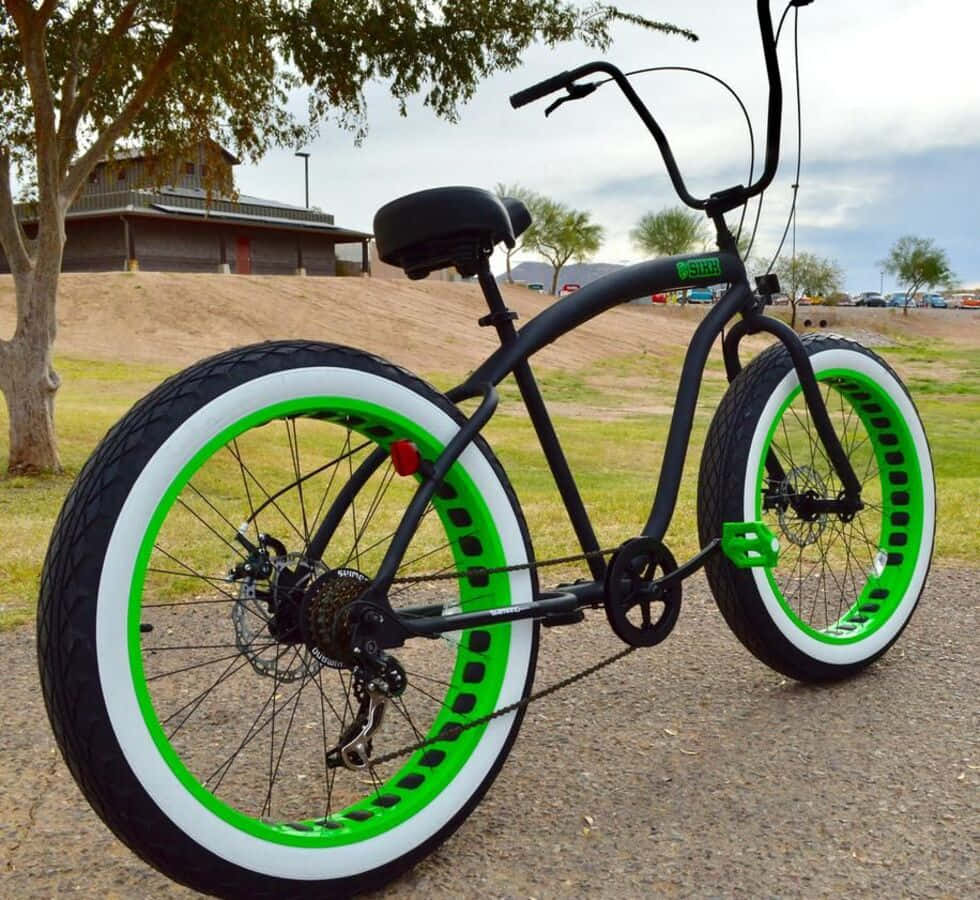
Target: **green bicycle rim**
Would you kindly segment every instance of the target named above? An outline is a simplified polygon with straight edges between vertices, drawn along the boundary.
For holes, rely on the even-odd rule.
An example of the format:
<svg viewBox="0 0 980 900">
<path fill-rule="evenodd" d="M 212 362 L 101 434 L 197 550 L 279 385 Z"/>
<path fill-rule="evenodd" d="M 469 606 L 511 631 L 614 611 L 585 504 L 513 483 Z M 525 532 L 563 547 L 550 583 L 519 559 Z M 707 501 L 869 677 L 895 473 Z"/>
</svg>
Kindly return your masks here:
<svg viewBox="0 0 980 900">
<path fill-rule="evenodd" d="M 903 414 L 882 386 L 863 373 L 847 369 L 828 369 L 817 374 L 817 380 L 839 394 L 861 422 L 874 455 L 881 491 L 881 509 L 871 535 L 879 550 L 864 585 L 851 604 L 832 622 L 819 629 L 813 627 L 801 617 L 777 580 L 778 567 L 764 569 L 767 580 L 782 609 L 793 624 L 811 638 L 830 645 L 852 644 L 867 639 L 887 622 L 895 612 L 911 584 L 922 547 L 925 506 L 922 474 L 912 434 Z M 756 519 L 763 519 L 762 496 L 766 477 L 765 459 L 786 413 L 802 392 L 798 385 L 781 405 L 769 428 L 756 478 Z"/>
<path fill-rule="evenodd" d="M 315 848 L 345 845 L 365 840 L 403 824 L 423 809 L 453 781 L 481 740 L 486 724 L 458 732 L 448 726 L 464 724 L 452 710 L 460 698 L 466 698 L 469 718 L 475 719 L 493 711 L 502 686 L 509 652 L 510 627 L 507 623 L 463 632 L 446 700 L 425 736 L 433 739 L 448 729 L 451 737 L 415 752 L 382 787 L 337 813 L 298 821 L 277 822 L 247 815 L 215 796 L 190 772 L 165 735 L 146 684 L 141 652 L 141 602 L 150 556 L 161 527 L 184 487 L 216 452 L 248 430 L 286 416 L 313 416 L 332 419 L 385 447 L 397 438 L 414 441 L 425 458 L 434 458 L 444 448 L 419 425 L 390 410 L 348 397 L 306 397 L 275 404 L 247 415 L 207 442 L 174 478 L 157 507 L 142 540 L 131 583 L 127 627 L 129 657 L 134 689 L 145 725 L 162 758 L 179 781 L 205 808 L 232 826 L 261 839 L 290 846 Z M 505 566 L 503 547 L 486 503 L 463 467 L 457 462 L 444 480 L 447 488 L 432 500 L 447 535 L 460 534 L 448 511 L 464 507 L 480 535 L 476 550 L 471 542 L 451 542 L 457 568 Z M 460 605 L 465 612 L 510 604 L 509 578 L 499 573 L 476 589 L 470 579 L 459 580 Z M 474 670 L 482 673 L 475 683 Z"/>
</svg>

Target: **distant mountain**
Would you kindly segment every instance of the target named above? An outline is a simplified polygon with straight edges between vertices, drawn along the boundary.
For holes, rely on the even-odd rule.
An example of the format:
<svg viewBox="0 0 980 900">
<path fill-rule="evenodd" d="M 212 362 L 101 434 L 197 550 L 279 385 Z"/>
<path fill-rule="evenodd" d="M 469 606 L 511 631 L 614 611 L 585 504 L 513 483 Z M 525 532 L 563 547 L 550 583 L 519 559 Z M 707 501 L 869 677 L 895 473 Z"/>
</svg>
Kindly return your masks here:
<svg viewBox="0 0 980 900">
<path fill-rule="evenodd" d="M 574 283 L 583 286 L 609 273 L 622 268 L 622 265 L 603 263 L 583 263 L 564 266 L 559 275 L 558 290 L 563 284 Z M 545 263 L 525 261 L 512 268 L 512 275 L 515 282 L 544 284 L 546 292 L 550 289 L 553 272 L 551 266 Z M 506 283 L 507 279 L 506 272 L 497 277 L 498 282 Z"/>
</svg>

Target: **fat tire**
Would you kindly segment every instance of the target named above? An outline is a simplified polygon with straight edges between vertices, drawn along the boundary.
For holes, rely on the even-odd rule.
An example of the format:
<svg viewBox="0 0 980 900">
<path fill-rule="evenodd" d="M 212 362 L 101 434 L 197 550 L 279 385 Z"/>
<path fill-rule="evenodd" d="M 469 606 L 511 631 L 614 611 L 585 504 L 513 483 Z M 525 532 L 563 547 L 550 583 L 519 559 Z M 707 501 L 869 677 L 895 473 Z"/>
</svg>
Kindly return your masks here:
<svg viewBox="0 0 980 900">
<path fill-rule="evenodd" d="M 513 744 L 523 717 L 523 708 L 517 711 L 495 763 L 466 802 L 437 833 L 399 858 L 348 877 L 313 881 L 272 876 L 233 864 L 192 840 L 160 810 L 130 768 L 111 725 L 101 689 L 95 631 L 99 584 L 109 536 L 136 477 L 165 440 L 190 415 L 229 390 L 260 376 L 308 367 L 339 366 L 387 379 L 413 392 L 459 423 L 464 417 L 441 393 L 410 373 L 379 358 L 351 348 L 309 341 L 278 341 L 241 348 L 212 357 L 167 380 L 139 403 L 108 433 L 80 473 L 60 512 L 43 568 L 38 611 L 37 652 L 44 699 L 55 736 L 66 763 L 89 803 L 111 830 L 141 858 L 176 881 L 206 893 L 226 897 L 270 897 L 348 896 L 381 886 L 416 864 L 460 826 L 493 782 Z M 473 442 L 505 492 L 530 563 L 534 563 L 530 539 L 517 499 L 503 470 L 482 437 Z M 538 645 L 538 627 L 534 625 L 522 697 L 531 692 Z M 530 576 L 536 590 L 532 565 Z"/>
<path fill-rule="evenodd" d="M 919 417 L 903 383 L 887 363 L 870 350 L 849 339 L 824 333 L 802 336 L 803 345 L 820 377 L 821 359 L 850 360 L 857 363 L 884 392 L 905 399 L 902 408 L 909 411 L 902 425 L 917 435 L 919 451 L 916 462 L 921 474 L 923 501 L 921 546 L 909 549 L 920 553 L 919 564 L 906 595 L 889 624 L 890 638 L 862 655 L 859 641 L 847 660 L 819 658 L 796 644 L 796 626 L 783 623 L 780 628 L 760 592 L 759 569 L 740 569 L 722 553 L 715 554 L 706 565 L 707 580 L 723 617 L 735 635 L 754 656 L 777 671 L 799 681 L 826 681 L 849 677 L 883 655 L 906 627 L 923 589 L 932 554 L 935 525 L 935 491 L 931 457 Z M 698 517 L 701 546 L 721 536 L 724 522 L 753 521 L 746 498 L 746 481 L 754 481 L 758 491 L 760 477 L 749 469 L 750 448 L 774 422 L 760 420 L 775 390 L 798 390 L 798 381 L 788 353 L 781 344 L 775 344 L 757 357 L 732 381 L 710 425 L 701 461 L 698 490 Z M 881 522 L 882 546 L 887 546 L 887 523 Z M 784 549 L 787 540 L 777 532 Z"/>
</svg>

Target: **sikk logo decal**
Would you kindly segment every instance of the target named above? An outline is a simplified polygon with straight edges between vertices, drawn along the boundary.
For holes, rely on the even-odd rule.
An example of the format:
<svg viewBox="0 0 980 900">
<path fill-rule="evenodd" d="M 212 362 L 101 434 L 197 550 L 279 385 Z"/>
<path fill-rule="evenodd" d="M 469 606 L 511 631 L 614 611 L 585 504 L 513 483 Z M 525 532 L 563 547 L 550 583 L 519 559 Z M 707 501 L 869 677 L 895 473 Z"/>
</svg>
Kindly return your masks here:
<svg viewBox="0 0 980 900">
<path fill-rule="evenodd" d="M 720 261 L 718 257 L 708 257 L 681 261 L 676 264 L 678 276 L 683 281 L 694 280 L 707 277 L 720 277 L 722 273 Z"/>
</svg>

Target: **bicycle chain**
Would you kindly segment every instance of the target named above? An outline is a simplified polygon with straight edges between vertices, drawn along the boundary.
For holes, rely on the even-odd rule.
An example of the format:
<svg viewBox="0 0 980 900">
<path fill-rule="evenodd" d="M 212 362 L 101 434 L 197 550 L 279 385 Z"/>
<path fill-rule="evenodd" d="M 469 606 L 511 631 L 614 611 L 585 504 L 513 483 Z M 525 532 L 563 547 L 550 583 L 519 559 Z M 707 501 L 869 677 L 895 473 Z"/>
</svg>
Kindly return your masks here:
<svg viewBox="0 0 980 900">
<path fill-rule="evenodd" d="M 524 570 L 542 568 L 601 557 L 615 553 L 617 548 L 607 548 L 574 555 L 536 562 L 488 568 L 482 567 L 474 567 L 464 571 L 458 570 L 427 575 L 394 577 L 393 583 L 419 583 L 442 580 L 454 580 L 462 577 L 487 576 Z"/>
<path fill-rule="evenodd" d="M 494 719 L 525 707 L 534 702 L 573 684 L 589 676 L 635 651 L 637 647 L 629 646 L 598 663 L 505 707 L 466 723 L 453 723 L 443 728 L 439 735 L 398 749 L 371 760 L 371 765 L 379 765 L 396 759 L 437 743 L 454 740 L 461 734 L 470 729 L 487 723 Z"/>
<path fill-rule="evenodd" d="M 371 760 L 371 765 L 381 765 L 438 743 L 455 740 L 463 732 L 485 724 L 497 718 L 526 707 L 531 703 L 550 695 L 592 675 L 635 651 L 637 647 L 629 646 L 587 668 L 507 706 L 466 723 L 453 723 L 444 727 L 438 735 L 398 749 Z M 393 580 L 400 583 L 415 583 L 471 577 L 475 574 L 486 576 L 517 571 L 540 568 L 601 557 L 616 552 L 613 548 L 536 562 L 491 568 L 478 568 L 465 571 L 456 571 L 425 576 L 407 576 Z"/>
</svg>

